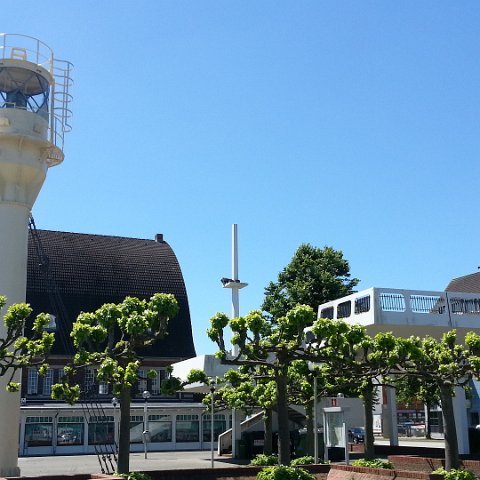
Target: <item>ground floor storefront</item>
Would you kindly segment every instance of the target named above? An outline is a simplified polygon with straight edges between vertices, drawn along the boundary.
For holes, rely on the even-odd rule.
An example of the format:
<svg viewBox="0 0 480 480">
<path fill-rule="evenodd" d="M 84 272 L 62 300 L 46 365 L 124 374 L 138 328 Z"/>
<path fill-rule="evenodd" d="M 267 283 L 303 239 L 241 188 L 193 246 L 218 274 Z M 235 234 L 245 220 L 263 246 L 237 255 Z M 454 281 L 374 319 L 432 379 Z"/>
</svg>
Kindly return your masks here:
<svg viewBox="0 0 480 480">
<path fill-rule="evenodd" d="M 63 404 L 30 405 L 21 407 L 19 456 L 54 455 L 64 455 L 96 453 L 103 448 L 109 447 L 114 448 L 118 444 L 119 422 L 119 407 L 106 403 L 105 404 L 68 406 Z M 210 449 L 212 425 L 210 414 L 205 411 L 205 406 L 199 403 L 152 403 L 147 405 L 139 403 L 132 405 L 130 416 L 130 440 L 132 452 L 145 450 L 144 431 L 148 431 L 148 450 L 153 451 L 184 450 L 197 450 Z M 231 416 L 229 412 L 214 413 L 213 421 L 214 447 L 215 449 L 219 434 L 231 427 Z"/>
</svg>

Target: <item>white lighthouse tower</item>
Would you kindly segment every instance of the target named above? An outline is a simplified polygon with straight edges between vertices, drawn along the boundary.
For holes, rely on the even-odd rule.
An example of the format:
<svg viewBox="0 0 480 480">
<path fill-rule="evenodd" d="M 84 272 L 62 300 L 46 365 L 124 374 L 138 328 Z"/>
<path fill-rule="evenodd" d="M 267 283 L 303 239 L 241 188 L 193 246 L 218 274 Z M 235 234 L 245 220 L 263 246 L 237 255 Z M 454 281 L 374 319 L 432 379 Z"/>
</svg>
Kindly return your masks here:
<svg viewBox="0 0 480 480">
<path fill-rule="evenodd" d="M 46 177 L 47 169 L 64 161 L 63 144 L 64 133 L 70 130 L 69 124 L 70 112 L 68 108 L 70 97 L 69 93 L 71 64 L 54 58 L 52 50 L 39 40 L 28 36 L 12 34 L 0 34 L 0 294 L 7 296 L 8 304 L 24 302 L 26 294 L 26 280 L 28 225 L 29 214 Z M 20 394 L 6 392 L 6 381 L 0 377 L 0 476 L 14 476 L 19 474 L 18 461 L 18 445 Z M 4 336 L 5 330 L 1 323 L 0 336 Z"/>
</svg>

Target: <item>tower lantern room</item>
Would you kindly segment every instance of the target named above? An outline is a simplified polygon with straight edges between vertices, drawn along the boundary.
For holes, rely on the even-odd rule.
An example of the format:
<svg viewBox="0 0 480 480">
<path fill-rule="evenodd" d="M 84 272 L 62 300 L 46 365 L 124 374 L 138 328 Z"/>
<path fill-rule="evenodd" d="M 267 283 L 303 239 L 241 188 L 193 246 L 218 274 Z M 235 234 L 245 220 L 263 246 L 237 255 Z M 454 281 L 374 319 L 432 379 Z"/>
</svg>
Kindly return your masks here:
<svg viewBox="0 0 480 480">
<path fill-rule="evenodd" d="M 62 162 L 64 157 L 63 150 L 64 134 L 71 129 L 69 122 L 71 117 L 69 105 L 71 98 L 69 91 L 72 84 L 71 74 L 72 66 L 70 62 L 54 58 L 53 52 L 46 44 L 32 37 L 15 34 L 0 34 L 0 135 L 24 135 L 48 142 L 45 153 L 47 166 L 52 166 Z"/>
<path fill-rule="evenodd" d="M 26 293 L 26 272 L 27 262 L 28 220 L 31 210 L 45 180 L 48 168 L 62 162 L 64 158 L 63 148 L 64 134 L 70 130 L 69 120 L 71 116 L 69 108 L 72 65 L 68 62 L 56 59 L 51 49 L 42 42 L 32 37 L 14 34 L 0 34 L 0 295 L 5 295 L 9 304 L 25 302 Z M 6 392 L 6 377 L 0 377 L 0 433 L 0 477 L 19 476 L 18 459 L 19 394 Z M 0 337 L 5 337 L 5 327 L 0 322 Z"/>
</svg>

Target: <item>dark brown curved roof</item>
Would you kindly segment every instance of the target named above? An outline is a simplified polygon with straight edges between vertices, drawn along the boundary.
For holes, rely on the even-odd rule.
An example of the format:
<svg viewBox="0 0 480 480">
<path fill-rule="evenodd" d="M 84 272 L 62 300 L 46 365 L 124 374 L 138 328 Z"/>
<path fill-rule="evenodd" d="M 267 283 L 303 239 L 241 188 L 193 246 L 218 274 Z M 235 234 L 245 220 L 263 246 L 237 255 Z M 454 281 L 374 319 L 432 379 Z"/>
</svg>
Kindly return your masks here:
<svg viewBox="0 0 480 480">
<path fill-rule="evenodd" d="M 29 238 L 27 277 L 27 302 L 30 303 L 35 313 L 44 312 L 52 313 L 60 319 L 54 353 L 61 354 L 65 353 L 69 354 L 73 352 L 69 335 L 72 323 L 81 311 L 93 311 L 105 303 L 120 303 L 127 295 L 146 299 L 156 292 L 173 293 L 180 305 L 180 313 L 169 322 L 169 334 L 146 352 L 145 355 L 177 360 L 195 356 L 187 293 L 178 261 L 171 247 L 158 235 L 158 240 L 153 240 L 41 230 L 37 230 L 43 252 L 48 261 L 48 268 L 41 267 L 38 252 L 30 231 Z M 65 309 L 62 315 L 62 303 Z"/>
<path fill-rule="evenodd" d="M 456 278 L 450 281 L 445 291 L 450 291 L 470 293 L 480 293 L 480 272 L 470 274 Z"/>
</svg>

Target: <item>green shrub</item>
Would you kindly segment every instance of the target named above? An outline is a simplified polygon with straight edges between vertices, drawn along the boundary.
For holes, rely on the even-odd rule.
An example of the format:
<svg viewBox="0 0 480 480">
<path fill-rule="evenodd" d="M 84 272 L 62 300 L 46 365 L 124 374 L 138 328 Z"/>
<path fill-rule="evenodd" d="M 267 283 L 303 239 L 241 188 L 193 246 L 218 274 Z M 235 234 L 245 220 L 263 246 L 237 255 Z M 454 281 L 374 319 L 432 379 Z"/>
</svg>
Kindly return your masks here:
<svg viewBox="0 0 480 480">
<path fill-rule="evenodd" d="M 252 459 L 250 464 L 256 466 L 271 466 L 278 465 L 278 457 L 275 455 L 258 454 L 254 459 Z"/>
<path fill-rule="evenodd" d="M 293 467 L 280 465 L 281 466 L 271 466 L 265 468 L 257 474 L 256 480 L 315 480 L 315 477 L 309 473 L 305 470 L 297 467 Z"/>
<path fill-rule="evenodd" d="M 120 474 L 119 476 L 126 479 L 127 480 L 151 480 L 151 478 L 148 474 L 140 472 L 131 472 L 127 474 Z"/>
<path fill-rule="evenodd" d="M 290 466 L 305 465 L 309 464 L 313 464 L 314 462 L 315 461 L 313 456 L 302 456 L 304 457 L 299 457 L 291 461 Z"/>
<path fill-rule="evenodd" d="M 352 463 L 353 466 L 360 466 L 364 467 L 375 468 L 392 469 L 394 468 L 392 463 L 386 460 L 378 459 L 369 460 L 365 459 L 357 459 L 359 460 L 354 460 Z"/>
<path fill-rule="evenodd" d="M 476 480 L 476 477 L 474 473 L 468 470 L 452 469 L 448 471 L 442 467 L 432 472 L 435 474 L 439 474 L 443 475 L 445 480 Z"/>
</svg>

